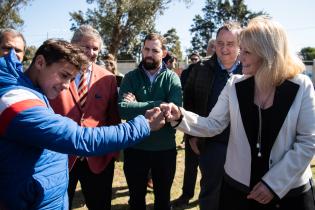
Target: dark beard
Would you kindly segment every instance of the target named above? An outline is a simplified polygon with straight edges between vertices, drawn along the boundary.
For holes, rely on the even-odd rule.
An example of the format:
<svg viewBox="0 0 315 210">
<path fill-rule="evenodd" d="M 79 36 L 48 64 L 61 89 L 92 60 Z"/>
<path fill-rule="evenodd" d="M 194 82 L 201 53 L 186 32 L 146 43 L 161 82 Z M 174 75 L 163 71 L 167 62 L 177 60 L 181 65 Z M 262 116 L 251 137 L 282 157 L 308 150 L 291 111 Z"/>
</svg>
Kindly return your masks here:
<svg viewBox="0 0 315 210">
<path fill-rule="evenodd" d="M 157 69 L 160 65 L 161 64 L 157 61 L 156 61 L 151 58 L 144 58 L 143 61 L 143 68 L 144 66 L 145 70 L 149 70 L 148 71 Z M 150 60 L 150 62 L 147 61 Z"/>
</svg>

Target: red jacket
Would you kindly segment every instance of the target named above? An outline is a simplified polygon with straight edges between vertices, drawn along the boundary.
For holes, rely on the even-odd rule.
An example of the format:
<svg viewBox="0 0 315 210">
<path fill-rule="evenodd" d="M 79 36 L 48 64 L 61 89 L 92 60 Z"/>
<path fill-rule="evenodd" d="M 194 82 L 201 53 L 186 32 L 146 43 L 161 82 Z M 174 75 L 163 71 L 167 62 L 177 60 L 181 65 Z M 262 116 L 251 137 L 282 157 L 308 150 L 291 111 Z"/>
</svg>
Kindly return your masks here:
<svg viewBox="0 0 315 210">
<path fill-rule="evenodd" d="M 118 111 L 117 100 L 117 86 L 115 76 L 108 71 L 95 64 L 92 64 L 92 68 L 87 98 L 83 111 L 79 103 L 79 97 L 77 91 L 77 87 L 74 81 L 71 82 L 69 90 L 64 90 L 55 100 L 50 100 L 50 104 L 56 113 L 66 116 L 72 119 L 82 126 L 87 127 L 96 127 L 106 125 L 113 125 L 121 122 Z M 88 166 L 92 172 L 97 174 L 103 171 L 112 159 L 118 157 L 119 153 L 120 152 L 112 153 L 102 156 L 87 157 Z M 78 157 L 69 155 L 69 168 L 71 169 Z"/>
</svg>

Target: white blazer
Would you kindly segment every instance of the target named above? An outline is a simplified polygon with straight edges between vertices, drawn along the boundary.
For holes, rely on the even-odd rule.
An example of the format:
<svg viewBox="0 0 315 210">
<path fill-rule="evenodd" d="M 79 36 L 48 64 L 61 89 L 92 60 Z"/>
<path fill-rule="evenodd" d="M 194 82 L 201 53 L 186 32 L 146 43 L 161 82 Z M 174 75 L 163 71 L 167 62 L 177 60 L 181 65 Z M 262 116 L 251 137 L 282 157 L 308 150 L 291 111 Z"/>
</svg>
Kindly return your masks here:
<svg viewBox="0 0 315 210">
<path fill-rule="evenodd" d="M 283 88 L 283 93 L 279 101 L 285 101 L 293 94 L 287 94 L 286 90 L 291 88 L 296 91 L 296 95 L 292 97 L 292 101 L 287 103 L 282 104 L 288 107 L 286 112 L 283 116 L 283 120 L 280 125 L 278 135 L 271 150 L 269 161 L 269 171 L 262 178 L 265 183 L 281 198 L 287 194 L 290 190 L 307 184 L 312 177 L 310 166 L 315 150 L 315 97 L 313 84 L 307 76 L 300 74 L 287 81 Z M 246 85 L 250 80 L 254 81 L 253 77 L 242 75 L 234 75 L 229 80 L 220 95 L 218 101 L 208 117 L 202 117 L 181 108 L 183 119 L 177 128 L 182 131 L 193 136 L 206 137 L 210 137 L 220 133 L 231 123 L 230 134 L 225 165 L 224 167 L 226 174 L 239 183 L 245 186 L 249 187 L 250 183 L 251 165 L 251 151 L 242 117 L 246 116 L 246 110 L 240 106 L 240 104 L 253 103 L 253 100 L 245 102 L 250 98 L 247 93 L 254 91 L 254 85 Z M 237 86 L 244 86 L 244 88 L 237 88 Z M 276 115 L 275 119 L 280 118 Z M 174 121 L 172 125 L 177 124 Z"/>
</svg>

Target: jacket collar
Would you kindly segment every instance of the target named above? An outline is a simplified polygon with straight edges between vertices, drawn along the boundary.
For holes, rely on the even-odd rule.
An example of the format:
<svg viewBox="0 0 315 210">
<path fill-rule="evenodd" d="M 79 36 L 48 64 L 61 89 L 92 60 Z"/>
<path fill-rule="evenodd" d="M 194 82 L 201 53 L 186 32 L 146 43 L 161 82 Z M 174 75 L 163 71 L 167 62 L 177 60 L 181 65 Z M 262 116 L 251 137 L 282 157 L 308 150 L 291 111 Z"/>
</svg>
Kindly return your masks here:
<svg viewBox="0 0 315 210">
<path fill-rule="evenodd" d="M 273 130 L 271 133 L 272 139 L 276 139 L 279 132 L 293 103 L 299 88 L 299 85 L 288 80 L 285 80 L 281 85 L 276 88 L 273 105 L 274 112 L 278 114 L 277 115 L 274 120 Z M 253 109 L 252 109 L 254 101 L 254 76 L 235 84 L 236 92 L 237 96 L 242 120 L 247 137 L 249 140 L 250 128 L 251 128 L 250 123 L 251 123 L 250 116 L 255 114 Z"/>
<path fill-rule="evenodd" d="M 90 77 L 89 88 L 87 96 L 86 103 L 84 108 L 85 110 L 88 106 L 91 100 L 89 98 L 94 96 L 96 94 L 94 93 L 95 89 L 93 88 L 92 87 L 94 83 L 95 83 L 97 78 L 96 77 L 95 72 L 92 70 L 98 66 L 95 63 L 92 63 L 89 67 L 90 75 L 91 73 Z M 77 84 L 76 86 L 75 81 L 72 81 L 70 84 L 70 85 L 69 89 L 72 96 L 76 102 L 76 103 L 79 108 L 79 109 L 83 111 L 81 106 L 80 105 L 79 101 L 79 97 L 77 89 Z"/>
</svg>

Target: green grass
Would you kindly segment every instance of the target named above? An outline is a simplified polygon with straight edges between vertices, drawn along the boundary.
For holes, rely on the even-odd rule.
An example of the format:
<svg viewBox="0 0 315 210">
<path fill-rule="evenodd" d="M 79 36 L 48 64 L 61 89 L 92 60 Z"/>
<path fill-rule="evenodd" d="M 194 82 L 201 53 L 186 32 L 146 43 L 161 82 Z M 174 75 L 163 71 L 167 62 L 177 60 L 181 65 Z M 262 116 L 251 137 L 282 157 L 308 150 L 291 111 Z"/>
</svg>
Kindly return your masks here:
<svg viewBox="0 0 315 210">
<path fill-rule="evenodd" d="M 128 189 L 122 167 L 123 167 L 123 162 L 116 162 L 114 179 L 113 184 L 113 193 L 112 206 L 112 210 L 128 210 L 128 200 L 129 198 L 128 193 Z M 175 177 L 172 187 L 171 192 L 171 200 L 173 200 L 180 196 L 182 191 L 182 187 L 184 167 L 184 149 L 179 149 L 177 156 L 177 165 Z M 197 199 L 199 192 L 199 188 L 200 172 L 198 172 L 198 177 L 196 185 L 195 194 L 194 198 L 191 200 L 189 205 L 184 207 L 178 208 L 174 208 L 174 210 L 186 209 L 189 210 L 199 210 Z M 73 205 L 73 209 L 80 210 L 84 210 L 88 209 L 84 206 L 84 201 L 81 193 L 80 192 L 80 186 L 78 186 Z M 146 198 L 147 206 L 147 210 L 153 210 L 153 206 L 154 200 L 153 191 L 149 188 Z M 176 136 L 176 142 L 179 144 L 182 140 L 182 133 L 178 132 Z M 312 168 L 313 173 L 313 177 L 315 180 L 315 159 L 313 162 L 314 164 Z"/>
<path fill-rule="evenodd" d="M 128 189 L 123 171 L 123 162 L 120 161 L 115 163 L 115 171 L 113 185 L 113 189 L 112 210 L 128 210 L 128 201 L 129 197 L 128 193 Z M 177 156 L 177 165 L 175 177 L 172 187 L 171 192 L 171 200 L 173 200 L 180 196 L 182 191 L 182 187 L 184 167 L 184 149 L 179 149 Z M 174 210 L 184 209 L 191 210 L 199 210 L 197 200 L 199 192 L 199 188 L 200 172 L 198 172 L 198 177 L 196 185 L 195 194 L 194 198 L 191 201 L 189 205 L 181 208 L 174 208 Z M 73 209 L 78 210 L 85 210 L 87 209 L 84 205 L 83 197 L 81 192 L 79 184 L 77 187 L 77 191 L 75 195 L 73 205 Z M 148 189 L 147 196 L 146 195 L 147 210 L 153 210 L 154 197 L 152 189 Z M 176 136 L 176 143 L 181 143 L 183 134 L 179 131 Z"/>
</svg>

